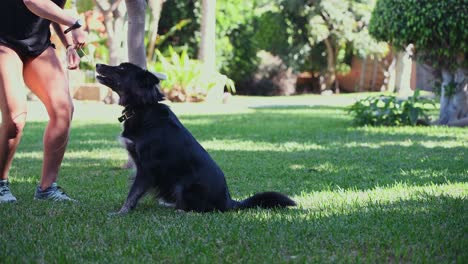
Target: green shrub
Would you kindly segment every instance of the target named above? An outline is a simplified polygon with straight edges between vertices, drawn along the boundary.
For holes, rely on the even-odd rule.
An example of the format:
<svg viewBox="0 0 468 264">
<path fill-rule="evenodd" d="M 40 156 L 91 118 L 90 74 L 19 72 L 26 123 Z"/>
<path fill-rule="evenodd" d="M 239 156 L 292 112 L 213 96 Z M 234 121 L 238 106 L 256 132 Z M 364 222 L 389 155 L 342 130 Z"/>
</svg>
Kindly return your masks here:
<svg viewBox="0 0 468 264">
<path fill-rule="evenodd" d="M 235 82 L 239 82 L 251 79 L 255 72 L 260 62 L 259 58 L 257 56 L 258 49 L 251 40 L 254 34 L 253 30 L 251 25 L 242 25 L 237 29 L 232 31 L 229 37 L 232 47 L 233 45 L 231 56 L 232 56 L 231 60 L 227 61 L 225 65 L 221 69 L 221 71 L 228 74 Z"/>
<path fill-rule="evenodd" d="M 414 94 L 414 95 L 405 100 L 399 99 L 394 96 L 387 96 L 383 95 L 367 97 L 354 103 L 348 110 L 354 117 L 354 122 L 358 125 L 362 126 L 365 125 L 378 126 L 425 125 L 429 124 L 429 117 L 427 113 L 428 110 L 427 105 L 435 106 L 432 100 L 420 97 L 417 89 Z"/>
<path fill-rule="evenodd" d="M 159 21 L 158 30 L 159 35 L 165 35 L 165 41 L 162 42 L 157 46 L 159 50 L 166 51 L 171 46 L 178 46 L 187 45 L 189 56 L 195 56 L 198 49 L 199 38 L 196 34 L 200 27 L 200 9 L 198 1 L 192 0 L 172 0 L 170 1 L 165 1 L 161 13 L 161 17 Z M 176 34 L 166 34 L 172 32 L 175 26 L 181 24 L 181 21 L 190 21 L 177 30 Z"/>
<path fill-rule="evenodd" d="M 109 49 L 107 46 L 107 38 L 101 38 L 97 32 L 91 31 L 88 35 L 88 43 L 82 48 L 78 50 L 78 54 L 79 54 L 81 58 L 80 63 L 80 69 L 85 70 L 90 70 L 95 71 L 95 63 L 109 63 Z"/>
<path fill-rule="evenodd" d="M 291 53 L 290 48 L 288 41 L 289 36 L 288 29 L 289 29 L 283 14 L 278 11 L 269 11 L 262 14 L 261 16 L 254 18 L 255 29 L 254 31 L 253 42 L 257 44 L 258 49 L 267 51 L 275 55 L 277 55 L 283 58 L 287 56 Z"/>
<path fill-rule="evenodd" d="M 76 4 L 77 10 L 79 13 L 82 13 L 93 9 L 95 5 L 93 0 L 76 0 Z M 73 1 L 68 1 L 67 4 L 72 2 Z"/>
<path fill-rule="evenodd" d="M 397 48 L 403 49 L 410 44 L 414 44 L 416 52 L 417 58 L 433 66 L 446 67 L 456 66 L 456 58 L 458 58 L 467 52 L 468 44 L 468 22 L 467 18 L 468 8 L 468 0 L 445 0 L 441 1 L 427 0 L 379 0 L 372 14 L 369 26 L 369 33 L 379 40 L 387 41 Z M 467 60 L 464 61 L 466 67 Z"/>
<path fill-rule="evenodd" d="M 224 74 L 228 75 L 232 79 L 237 82 L 249 79 L 254 73 L 258 65 L 259 61 L 256 55 L 259 49 L 256 45 L 254 38 L 256 31 L 254 19 L 261 14 L 258 7 L 269 5 L 271 1 L 265 0 L 218 0 L 216 10 L 216 61 L 218 69 Z M 197 55 L 200 38 L 201 1 L 189 0 L 173 0 L 164 2 L 161 19 L 159 25 L 159 34 L 164 35 L 171 31 L 172 28 L 183 20 L 190 20 L 190 22 L 175 33 L 166 38 L 164 42 L 157 48 L 165 53 L 170 45 L 174 47 L 188 45 L 188 55 L 193 58 Z"/>
<path fill-rule="evenodd" d="M 156 50 L 157 62 L 152 66 L 155 71 L 166 73 L 168 79 L 161 82 L 161 87 L 169 100 L 179 102 L 197 102 L 206 100 L 210 98 L 216 100 L 220 100 L 225 88 L 230 92 L 235 92 L 234 82 L 225 75 L 215 72 L 208 72 L 203 70 L 204 64 L 198 60 L 190 59 L 187 49 L 184 47 L 180 53 L 176 52 L 172 46 L 168 47 L 168 55 L 164 56 L 159 50 Z"/>
</svg>

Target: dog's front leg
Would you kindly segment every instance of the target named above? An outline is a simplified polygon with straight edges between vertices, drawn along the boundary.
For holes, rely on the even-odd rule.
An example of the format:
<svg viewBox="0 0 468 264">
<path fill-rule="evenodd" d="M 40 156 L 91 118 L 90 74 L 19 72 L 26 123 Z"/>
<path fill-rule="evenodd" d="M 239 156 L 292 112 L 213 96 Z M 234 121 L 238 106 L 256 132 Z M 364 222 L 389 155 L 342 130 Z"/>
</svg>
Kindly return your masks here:
<svg viewBox="0 0 468 264">
<path fill-rule="evenodd" d="M 135 180 L 132 185 L 130 191 L 124 204 L 119 211 L 118 214 L 125 214 L 127 213 L 134 208 L 141 197 L 145 194 L 148 189 L 148 184 L 144 181 L 142 176 L 137 174 L 135 178 Z"/>
</svg>

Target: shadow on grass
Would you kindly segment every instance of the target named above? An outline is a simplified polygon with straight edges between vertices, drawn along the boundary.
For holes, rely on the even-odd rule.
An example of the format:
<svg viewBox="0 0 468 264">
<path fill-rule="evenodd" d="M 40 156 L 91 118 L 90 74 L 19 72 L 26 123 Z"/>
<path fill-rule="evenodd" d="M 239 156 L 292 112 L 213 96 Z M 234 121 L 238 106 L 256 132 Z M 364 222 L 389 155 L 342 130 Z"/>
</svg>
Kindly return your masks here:
<svg viewBox="0 0 468 264">
<path fill-rule="evenodd" d="M 293 195 L 322 190 L 355 189 L 363 190 L 400 183 L 411 185 L 443 184 L 449 182 L 466 182 L 468 178 L 466 169 L 467 159 L 465 147 L 426 147 L 425 142 L 438 142 L 456 140 L 455 136 L 439 135 L 427 135 L 427 131 L 422 128 L 410 132 L 380 129 L 375 131 L 352 127 L 350 117 L 339 107 L 297 107 L 267 108 L 257 109 L 252 113 L 233 115 L 191 115 L 181 116 L 181 120 L 199 141 L 204 145 L 220 141 L 229 146 L 212 148 L 205 147 L 225 172 L 233 196 L 244 196 L 254 192 L 269 190 L 277 190 Z M 109 184 L 116 184 L 104 178 L 116 175 L 126 175 L 130 172 L 116 170 L 125 160 L 126 156 L 116 139 L 121 130 L 120 124 L 91 124 L 83 122 L 74 124 L 67 153 L 91 151 L 102 153 L 91 157 L 84 154 L 77 157 L 66 153 L 62 174 L 83 175 L 93 181 L 103 181 Z M 19 152 L 41 152 L 41 137 L 45 122 L 28 123 Z M 40 172 L 41 159 L 24 156 L 15 160 L 17 175 L 28 175 L 32 171 Z M 119 158 L 109 155 L 109 152 L 119 152 Z M 253 148 L 246 150 L 241 147 L 235 148 L 240 144 Z M 404 146 L 399 142 L 410 142 Z M 254 146 L 261 145 L 260 149 Z"/>
</svg>

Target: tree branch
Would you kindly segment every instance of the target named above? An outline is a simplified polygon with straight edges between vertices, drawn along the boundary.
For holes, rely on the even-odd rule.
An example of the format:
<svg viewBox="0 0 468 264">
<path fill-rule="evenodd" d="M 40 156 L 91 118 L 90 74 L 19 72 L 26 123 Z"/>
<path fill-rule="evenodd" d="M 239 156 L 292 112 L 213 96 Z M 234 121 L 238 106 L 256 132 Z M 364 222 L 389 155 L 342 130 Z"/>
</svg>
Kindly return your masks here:
<svg viewBox="0 0 468 264">
<path fill-rule="evenodd" d="M 117 0 L 110 5 L 108 1 L 104 0 L 94 0 L 94 2 L 101 12 L 105 15 L 106 15 L 112 12 L 117 9 L 119 5 L 122 0 Z"/>
</svg>

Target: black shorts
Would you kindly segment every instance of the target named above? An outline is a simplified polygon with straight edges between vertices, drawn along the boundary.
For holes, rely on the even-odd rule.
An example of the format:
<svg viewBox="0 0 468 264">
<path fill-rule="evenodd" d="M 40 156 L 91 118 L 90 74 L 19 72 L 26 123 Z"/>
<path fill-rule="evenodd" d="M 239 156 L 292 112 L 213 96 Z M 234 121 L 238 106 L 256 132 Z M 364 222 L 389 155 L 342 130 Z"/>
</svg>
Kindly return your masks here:
<svg viewBox="0 0 468 264">
<path fill-rule="evenodd" d="M 38 56 L 44 52 L 47 48 L 51 47 L 55 48 L 55 46 L 50 40 L 38 45 L 36 42 L 35 45 L 29 45 L 28 40 L 17 40 L 6 37 L 0 36 L 0 45 L 6 46 L 6 47 L 10 48 L 15 51 L 23 62 L 24 63 Z"/>
<path fill-rule="evenodd" d="M 0 0 L 0 44 L 8 47 L 14 50 L 24 62 L 36 57 L 43 53 L 48 47 L 53 46 L 50 40 L 51 35 L 50 28 L 50 21 L 31 12 L 21 0 Z M 47 0 L 51 1 L 62 8 L 65 4 L 65 0 Z"/>
</svg>

